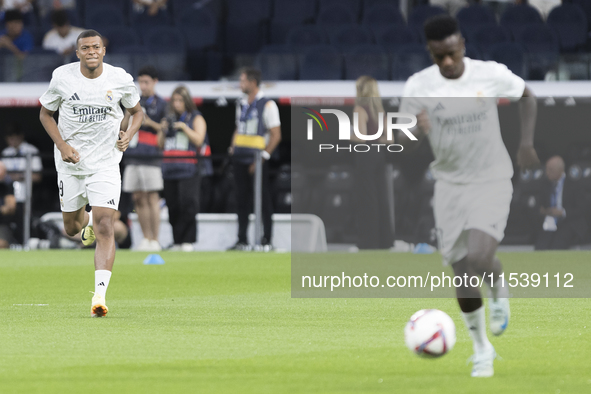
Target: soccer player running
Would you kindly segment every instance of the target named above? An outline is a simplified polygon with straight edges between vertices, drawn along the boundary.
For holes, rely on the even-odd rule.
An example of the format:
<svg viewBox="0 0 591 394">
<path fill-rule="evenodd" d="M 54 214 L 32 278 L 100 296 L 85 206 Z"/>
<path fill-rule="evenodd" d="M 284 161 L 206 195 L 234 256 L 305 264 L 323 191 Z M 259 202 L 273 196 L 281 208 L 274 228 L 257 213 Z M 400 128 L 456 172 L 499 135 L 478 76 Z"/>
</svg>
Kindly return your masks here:
<svg viewBox="0 0 591 394">
<path fill-rule="evenodd" d="M 41 104 L 40 121 L 55 144 L 54 155 L 58 177 L 59 194 L 65 230 L 72 237 L 82 230 L 81 238 L 84 245 L 90 245 L 96 238 L 95 265 L 95 289 L 91 307 L 91 317 L 104 317 L 108 311 L 105 300 L 115 256 L 114 224 L 121 191 L 121 178 L 119 166 L 123 153 L 127 148 L 131 139 L 141 126 L 143 118 L 143 112 L 139 103 L 140 98 L 132 77 L 122 69 L 103 63 L 105 48 L 101 35 L 93 30 L 87 30 L 78 35 L 76 53 L 81 62 L 64 65 L 54 70 L 49 87 L 40 99 Z M 122 104 L 133 116 L 132 125 L 125 132 L 120 128 L 123 115 Z M 55 122 L 53 115 L 59 108 L 59 124 Z M 89 202 L 93 210 L 87 214 L 85 208 Z"/>
<path fill-rule="evenodd" d="M 484 62 L 465 57 L 465 46 L 456 21 L 451 16 L 439 16 L 428 20 L 424 28 L 428 48 L 435 64 L 411 76 L 405 84 L 400 112 L 417 114 L 417 127 L 412 131 L 418 139 L 428 136 L 435 158 L 431 165 L 431 171 L 436 180 L 434 202 L 434 210 L 439 246 L 445 265 L 451 264 L 456 276 L 483 276 L 489 286 L 490 329 L 494 335 L 501 335 L 507 327 L 510 315 L 507 284 L 499 278 L 503 268 L 495 255 L 498 244 L 503 238 L 512 196 L 512 163 L 501 136 L 496 101 L 497 97 L 516 99 L 527 97 L 520 101 L 521 139 L 516 161 L 524 169 L 540 164 L 533 146 L 533 139 L 537 109 L 535 99 L 523 80 L 514 74 L 504 65 L 490 61 Z M 496 353 L 486 334 L 485 313 L 479 288 L 469 286 L 456 288 L 456 294 L 463 317 L 473 342 L 472 377 L 489 377 L 494 375 L 493 363 Z M 401 142 L 408 146 L 414 143 L 405 137 L 401 134 Z"/>
</svg>

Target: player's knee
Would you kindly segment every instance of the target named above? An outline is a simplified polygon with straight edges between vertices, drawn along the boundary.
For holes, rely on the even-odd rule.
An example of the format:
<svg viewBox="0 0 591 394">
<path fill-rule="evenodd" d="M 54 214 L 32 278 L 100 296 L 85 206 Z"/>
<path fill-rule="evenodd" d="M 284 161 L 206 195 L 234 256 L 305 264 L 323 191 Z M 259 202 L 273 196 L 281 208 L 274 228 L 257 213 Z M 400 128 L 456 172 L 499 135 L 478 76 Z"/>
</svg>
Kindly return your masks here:
<svg viewBox="0 0 591 394">
<path fill-rule="evenodd" d="M 80 231 L 81 227 L 76 221 L 72 220 L 67 220 L 69 221 L 64 221 L 64 230 L 68 236 L 73 236 L 77 235 Z"/>
<path fill-rule="evenodd" d="M 485 252 L 477 250 L 478 251 L 469 252 L 467 256 L 466 255 L 466 260 L 471 267 L 478 272 L 485 270 L 490 266 L 492 262 L 494 257 Z"/>
<path fill-rule="evenodd" d="M 113 219 L 109 217 L 105 217 L 98 220 L 95 219 L 95 222 L 93 228 L 96 236 L 101 238 L 112 237 L 114 236 L 114 226 Z"/>
</svg>

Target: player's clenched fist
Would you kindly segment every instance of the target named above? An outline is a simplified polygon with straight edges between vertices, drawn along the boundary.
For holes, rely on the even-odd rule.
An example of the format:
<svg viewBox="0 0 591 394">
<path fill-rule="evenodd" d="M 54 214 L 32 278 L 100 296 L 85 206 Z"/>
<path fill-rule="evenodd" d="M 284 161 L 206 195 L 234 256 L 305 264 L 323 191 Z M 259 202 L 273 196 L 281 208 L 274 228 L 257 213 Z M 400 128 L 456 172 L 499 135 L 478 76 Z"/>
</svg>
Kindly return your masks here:
<svg viewBox="0 0 591 394">
<path fill-rule="evenodd" d="M 540 164 L 537 154 L 533 146 L 520 146 L 517 155 L 517 162 L 521 169 L 530 169 L 538 167 Z"/>
<path fill-rule="evenodd" d="M 69 163 L 78 163 L 80 159 L 80 155 L 77 151 L 76 149 L 64 142 L 62 145 L 58 146 L 58 150 L 60 151 L 61 155 L 63 161 Z"/>
<path fill-rule="evenodd" d="M 117 142 L 117 147 L 121 152 L 125 152 L 129 145 L 130 140 L 129 137 L 126 132 L 120 130 L 119 135 L 119 139 Z"/>
</svg>

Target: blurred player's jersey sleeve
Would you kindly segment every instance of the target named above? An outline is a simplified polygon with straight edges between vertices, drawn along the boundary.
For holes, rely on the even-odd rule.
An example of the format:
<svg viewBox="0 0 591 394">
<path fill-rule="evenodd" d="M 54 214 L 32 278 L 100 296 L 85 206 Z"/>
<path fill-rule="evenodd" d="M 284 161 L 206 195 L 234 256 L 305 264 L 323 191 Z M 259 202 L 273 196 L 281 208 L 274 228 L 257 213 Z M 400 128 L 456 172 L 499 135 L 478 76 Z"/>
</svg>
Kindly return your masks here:
<svg viewBox="0 0 591 394">
<path fill-rule="evenodd" d="M 525 89 L 525 81 L 520 77 L 516 75 L 508 69 L 506 65 L 497 63 L 493 63 L 494 73 L 491 73 L 496 81 L 495 86 L 497 88 L 496 97 L 502 97 L 517 100 L 522 97 Z"/>
<path fill-rule="evenodd" d="M 122 93 L 121 102 L 125 108 L 133 108 L 139 103 L 140 99 L 139 93 L 131 75 L 126 73 L 125 77 L 123 79 L 123 85 L 121 89 Z"/>
<path fill-rule="evenodd" d="M 60 105 L 62 101 L 62 97 L 60 93 L 58 83 L 59 77 L 56 76 L 54 71 L 48 90 L 41 96 L 39 100 L 42 106 L 49 110 L 54 112 L 58 110 Z"/>
</svg>

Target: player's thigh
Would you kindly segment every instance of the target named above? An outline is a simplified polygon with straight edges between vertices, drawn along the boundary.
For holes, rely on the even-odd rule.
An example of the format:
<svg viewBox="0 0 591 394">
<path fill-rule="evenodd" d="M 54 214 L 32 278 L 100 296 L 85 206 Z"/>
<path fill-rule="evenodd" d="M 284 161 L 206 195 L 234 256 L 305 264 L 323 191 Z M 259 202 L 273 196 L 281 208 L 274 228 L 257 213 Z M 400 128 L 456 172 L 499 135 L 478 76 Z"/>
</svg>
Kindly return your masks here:
<svg viewBox="0 0 591 394">
<path fill-rule="evenodd" d="M 121 176 L 118 166 L 98 172 L 87 177 L 85 181 L 87 194 L 89 203 L 93 208 L 93 213 L 95 207 L 99 207 L 117 210 L 119 204 L 121 192 Z M 93 217 L 93 224 L 94 222 L 94 215 Z"/>
<path fill-rule="evenodd" d="M 467 214 L 462 203 L 462 196 L 464 192 L 464 186 L 439 181 L 435 183 L 434 206 L 434 213 L 438 246 L 443 259 L 443 264 L 446 265 L 459 261 L 467 255 L 468 234 L 465 228 L 467 218 Z"/>
<path fill-rule="evenodd" d="M 61 209 L 64 214 L 67 213 L 77 212 L 88 204 L 88 198 L 85 183 L 85 178 L 86 177 L 60 173 L 58 171 L 58 177 L 57 181 L 60 204 Z"/>
<path fill-rule="evenodd" d="M 465 203 L 467 204 L 468 215 L 466 228 L 470 229 L 477 229 L 489 235 L 498 242 L 503 239 L 509 213 L 513 190 L 510 179 L 482 184 L 476 184 L 470 185 L 466 193 Z"/>
</svg>

